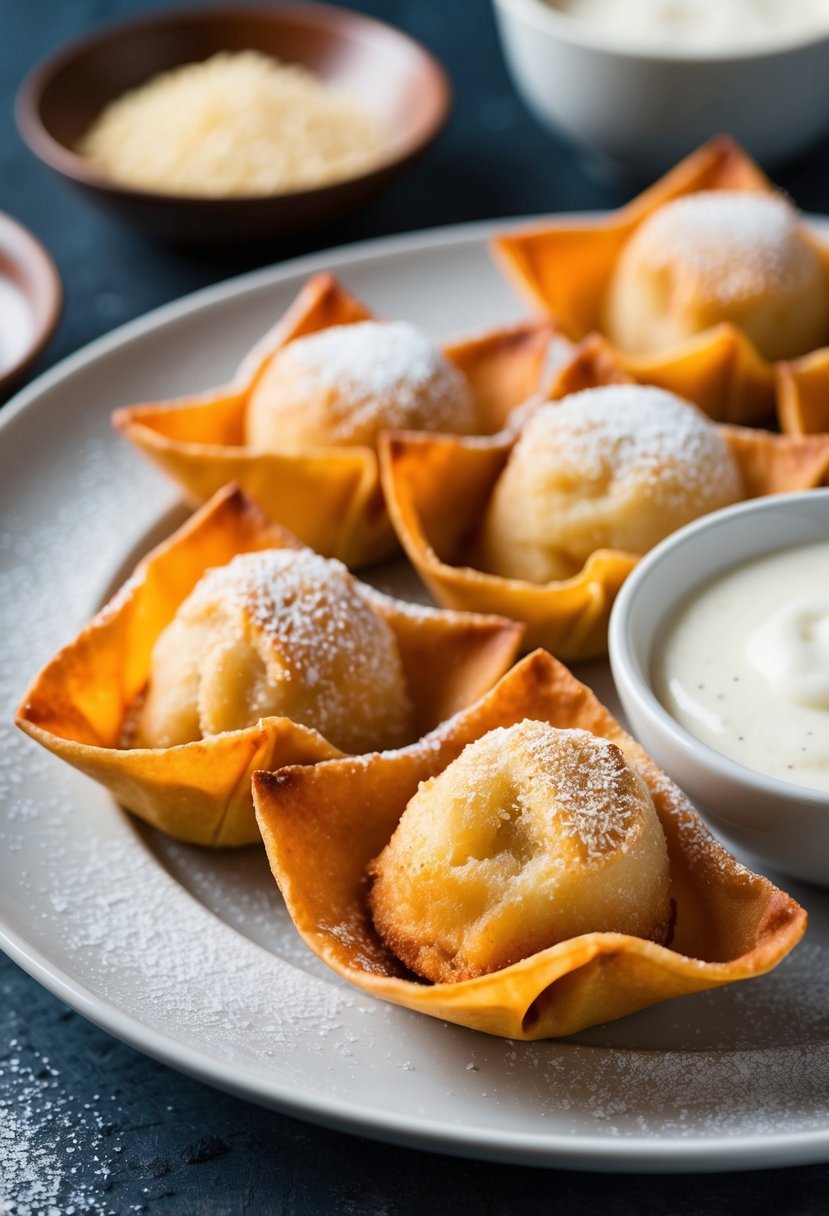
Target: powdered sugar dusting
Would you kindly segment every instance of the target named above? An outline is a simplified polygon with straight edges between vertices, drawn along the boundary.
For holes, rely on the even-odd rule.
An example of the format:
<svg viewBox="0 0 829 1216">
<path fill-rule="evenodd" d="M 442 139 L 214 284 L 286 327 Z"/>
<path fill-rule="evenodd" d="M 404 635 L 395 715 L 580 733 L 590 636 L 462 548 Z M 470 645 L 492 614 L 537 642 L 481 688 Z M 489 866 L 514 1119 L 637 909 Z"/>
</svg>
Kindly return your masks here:
<svg viewBox="0 0 829 1216">
<path fill-rule="evenodd" d="M 655 270 L 679 270 L 691 279 L 683 287 L 691 298 L 699 294 L 701 284 L 706 294 L 728 305 L 756 297 L 765 291 L 795 292 L 813 277 L 816 257 L 800 237 L 795 210 L 782 198 L 757 192 L 720 190 L 696 192 L 665 204 L 644 223 L 634 238 L 637 254 Z"/>
<path fill-rule="evenodd" d="M 358 657 L 365 648 L 367 637 L 373 631 L 376 615 L 363 607 L 365 603 L 347 569 L 340 561 L 321 557 L 309 549 L 272 549 L 235 556 L 227 565 L 210 569 L 198 584 L 191 601 L 195 608 L 219 599 L 235 605 L 250 618 L 257 629 L 288 650 L 292 667 L 289 679 L 301 670 L 313 681 L 313 657 L 328 648 L 346 646 Z"/>
<path fill-rule="evenodd" d="M 650 761 L 647 770 L 647 780 L 652 792 L 670 808 L 672 819 L 677 827 L 686 855 L 700 863 L 694 871 L 698 882 L 714 884 L 718 872 L 727 871 L 730 883 L 743 882 L 750 885 L 754 880 L 753 873 L 729 853 L 722 849 L 685 796 L 670 778 Z"/>
<path fill-rule="evenodd" d="M 469 802 L 474 803 L 491 788 L 497 770 L 501 770 L 511 756 L 524 754 L 530 759 L 529 796 L 549 808 L 557 833 L 575 843 L 585 863 L 599 862 L 610 854 L 626 851 L 641 819 L 643 799 L 649 801 L 639 781 L 614 743 L 579 729 L 557 729 L 544 722 L 524 718 L 520 724 L 492 729 L 481 739 L 468 744 L 458 763 L 468 762 L 470 779 Z M 501 814 L 508 819 L 512 811 L 505 808 Z"/>
<path fill-rule="evenodd" d="M 130 866 L 126 854 L 132 842 L 91 842 L 87 862 L 70 866 L 71 881 L 95 893 L 95 916 L 77 917 L 71 904 L 59 903 L 68 949 L 93 958 L 91 973 L 104 980 L 108 975 L 131 970 L 140 958 L 146 973 L 138 1008 L 134 1010 L 151 1024 L 164 1009 L 187 1036 L 198 1024 L 219 1042 L 224 1035 L 243 1044 L 247 1037 L 270 1043 L 271 1049 L 285 1048 L 286 1013 L 290 1022 L 320 1031 L 337 1026 L 336 1013 L 342 999 L 334 988 L 326 987 L 309 1002 L 290 967 L 264 968 L 260 949 L 226 928 L 204 935 L 202 911 L 169 877 L 151 879 L 152 859 L 141 852 Z M 121 877 L 116 888 L 108 888 L 102 880 L 103 870 L 117 871 Z M 167 964 L 169 959 L 176 959 L 174 970 Z M 129 868 L 134 876 L 124 881 Z"/>
<path fill-rule="evenodd" d="M 0 1100 L 0 1212 L 9 1216 L 115 1216 L 115 1209 L 102 1198 L 113 1169 L 106 1161 L 107 1148 L 120 1151 L 120 1145 L 104 1146 L 108 1128 L 99 1111 L 84 1103 L 83 1110 L 61 1084 L 59 1071 L 51 1065 L 49 1059 L 13 1038 L 0 1054 L 0 1085 L 13 1096 L 13 1101 Z"/>
<path fill-rule="evenodd" d="M 545 787 L 561 808 L 558 824 L 561 832 L 578 842 L 592 861 L 617 851 L 625 851 L 629 846 L 630 835 L 641 818 L 643 791 L 614 743 L 581 730 L 557 730 L 537 722 L 524 722 L 522 740 L 538 767 L 537 781 Z"/>
<path fill-rule="evenodd" d="M 269 648 L 264 655 L 271 683 L 300 683 L 312 695 L 296 704 L 301 720 L 336 741 L 344 735 L 354 744 L 366 733 L 357 727 L 354 716 L 363 713 L 373 722 L 378 713 L 369 714 L 368 697 L 376 695 L 388 728 L 382 735 L 391 742 L 400 741 L 410 712 L 402 666 L 394 634 L 341 562 L 320 557 L 309 549 L 273 549 L 238 555 L 225 566 L 208 570 L 180 611 L 182 619 L 214 616 L 218 609 L 233 612 L 247 620 Z M 267 684 L 261 690 L 262 704 L 252 706 L 254 718 L 272 711 L 267 701 L 272 692 Z M 349 719 L 357 732 L 352 740 Z"/>
<path fill-rule="evenodd" d="M 419 329 L 405 321 L 367 321 L 348 325 L 334 326 L 290 342 L 276 357 L 271 368 L 292 385 L 292 394 L 298 400 L 324 397 L 331 412 L 331 440 L 347 442 L 353 432 L 371 428 L 445 430 L 473 430 L 474 406 L 466 379 Z"/>
<path fill-rule="evenodd" d="M 683 502 L 710 497 L 731 502 L 743 495 L 739 469 L 715 426 L 697 410 L 671 393 L 648 386 L 617 385 L 588 389 L 571 395 L 559 403 L 546 403 L 531 418 L 514 452 L 525 452 L 561 479 L 571 475 L 588 497 L 591 483 L 613 483 L 624 493 L 634 486 L 657 489 L 660 496 Z"/>
</svg>

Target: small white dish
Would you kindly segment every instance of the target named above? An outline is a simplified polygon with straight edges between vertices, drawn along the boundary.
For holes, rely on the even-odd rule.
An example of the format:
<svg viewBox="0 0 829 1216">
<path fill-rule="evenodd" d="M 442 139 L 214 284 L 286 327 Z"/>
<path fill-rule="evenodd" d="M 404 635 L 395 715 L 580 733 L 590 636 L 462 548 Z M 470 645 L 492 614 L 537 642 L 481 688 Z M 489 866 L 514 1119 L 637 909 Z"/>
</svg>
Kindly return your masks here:
<svg viewBox="0 0 829 1216">
<path fill-rule="evenodd" d="M 494 0 L 494 9 L 507 63 L 518 91 L 537 118 L 613 166 L 645 177 L 660 174 L 712 135 L 726 130 L 765 167 L 798 155 L 829 129 L 829 91 L 825 86 L 829 60 L 829 33 L 784 39 L 774 46 L 725 51 L 684 49 L 678 42 L 669 50 L 617 40 L 540 0 Z"/>
<path fill-rule="evenodd" d="M 824 540 L 829 534 L 829 489 L 759 498 L 709 515 L 670 536 L 645 557 L 624 585 L 611 614 L 609 638 L 612 672 L 628 722 L 642 745 L 686 792 L 721 835 L 774 870 L 829 887 L 829 795 L 761 774 L 713 750 L 680 725 L 660 702 L 653 688 L 653 665 L 662 630 L 689 594 L 713 577 L 751 559 L 799 544 Z"/>
<path fill-rule="evenodd" d="M 60 276 L 51 256 L 31 232 L 10 216 L 0 212 L 0 402 L 43 349 L 55 330 L 61 312 L 62 292 Z"/>
</svg>

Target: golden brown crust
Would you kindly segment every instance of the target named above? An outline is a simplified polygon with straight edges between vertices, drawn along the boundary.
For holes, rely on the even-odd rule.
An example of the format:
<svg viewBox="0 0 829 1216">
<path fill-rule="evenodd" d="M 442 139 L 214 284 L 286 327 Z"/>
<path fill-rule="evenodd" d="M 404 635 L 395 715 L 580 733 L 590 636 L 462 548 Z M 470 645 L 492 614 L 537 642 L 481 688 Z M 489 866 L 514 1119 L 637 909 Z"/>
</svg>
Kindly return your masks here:
<svg viewBox="0 0 829 1216">
<path fill-rule="evenodd" d="M 209 569 L 178 608 L 172 622 L 159 635 L 153 648 L 147 687 L 135 720 L 135 746 L 168 747 L 219 733 L 248 728 L 262 718 L 283 717 L 319 731 L 340 750 L 353 753 L 402 745 L 412 739 L 412 710 L 395 632 L 369 596 L 343 565 L 304 549 L 274 549 L 237 555 L 226 565 Z"/>
<path fill-rule="evenodd" d="M 779 363 L 776 367 L 778 419 L 782 432 L 792 435 L 816 435 L 829 433 L 829 349 L 824 349 L 798 360 Z"/>
<path fill-rule="evenodd" d="M 472 743 L 441 773 L 423 784 L 408 804 L 388 844 L 367 869 L 371 880 L 368 901 L 375 927 L 392 952 L 414 972 L 434 982 L 455 982 L 498 970 L 564 940 L 593 931 L 611 931 L 664 942 L 669 918 L 668 858 L 664 837 L 648 788 L 615 744 L 582 730 L 555 729 L 545 722 L 526 720 L 506 728 L 496 728 Z"/>
<path fill-rule="evenodd" d="M 340 975 L 373 996 L 476 1029 L 512 1038 L 533 1039 L 567 1034 L 667 999 L 758 975 L 776 965 L 800 939 L 807 923 L 804 910 L 767 880 L 744 869 L 709 834 L 686 799 L 586 688 L 548 654 L 536 652 L 516 666 L 490 693 L 421 743 L 394 753 L 255 774 L 254 799 L 271 866 L 297 928 L 311 949 Z M 415 981 L 379 938 L 372 925 L 365 880 L 366 868 L 388 843 L 404 809 L 421 782 L 444 770 L 469 742 L 497 726 L 507 726 L 526 717 L 588 731 L 617 743 L 649 787 L 667 843 L 672 895 L 677 909 L 672 948 L 619 933 L 586 933 L 502 969 L 467 981 L 431 985 Z"/>
</svg>

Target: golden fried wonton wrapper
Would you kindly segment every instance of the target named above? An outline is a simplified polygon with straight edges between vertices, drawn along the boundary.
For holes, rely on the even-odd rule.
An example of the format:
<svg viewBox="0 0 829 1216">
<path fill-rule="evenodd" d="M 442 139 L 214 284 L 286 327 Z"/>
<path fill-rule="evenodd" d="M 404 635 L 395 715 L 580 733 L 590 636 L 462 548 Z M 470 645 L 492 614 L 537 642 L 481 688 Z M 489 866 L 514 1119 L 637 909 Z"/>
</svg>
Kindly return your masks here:
<svg viewBox="0 0 829 1216">
<path fill-rule="evenodd" d="M 383 503 L 376 453 L 370 447 L 315 447 L 301 453 L 261 453 L 244 447 L 244 424 L 249 396 L 275 353 L 293 339 L 334 326 L 369 320 L 375 315 L 328 274 L 318 274 L 309 281 L 284 316 L 247 355 L 231 385 L 180 399 L 121 408 L 112 415 L 115 427 L 178 482 L 191 506 L 201 503 L 226 484 L 233 481 L 254 497 L 270 516 L 324 556 L 338 558 L 353 568 L 389 555 L 397 545 Z M 491 433 L 503 427 L 511 410 L 536 391 L 552 331 L 549 323 L 525 323 L 492 331 L 442 348 L 444 355 L 466 375 L 479 409 L 482 433 Z"/>
<path fill-rule="evenodd" d="M 154 642 L 207 569 L 226 564 L 236 554 L 269 548 L 302 547 L 290 534 L 270 522 L 258 506 L 241 492 L 229 486 L 139 564 L 130 580 L 81 632 L 48 663 L 31 684 L 18 711 L 17 724 L 42 745 L 110 789 L 119 802 L 152 825 L 181 840 L 212 846 L 241 845 L 258 840 L 250 792 L 251 773 L 257 768 L 308 763 L 343 754 L 315 730 L 278 717 L 263 718 L 251 728 L 214 735 L 181 746 L 153 749 L 120 747 L 126 717 L 147 683 Z M 430 730 L 490 688 L 513 661 L 519 643 L 521 628 L 504 620 L 418 609 L 374 592 L 374 604 L 396 633 L 418 735 Z"/>
<path fill-rule="evenodd" d="M 496 613 L 526 624 L 525 647 L 544 646 L 564 660 L 581 660 L 606 654 L 608 620 L 615 596 L 640 557 L 620 550 L 597 549 L 577 574 L 567 580 L 538 584 L 483 572 L 468 564 L 472 545 L 497 480 L 517 439 L 513 433 L 473 440 L 457 437 L 391 433 L 380 442 L 383 483 L 389 512 L 404 549 L 437 602 L 449 608 Z M 759 429 L 724 425 L 720 429 L 740 467 L 748 498 L 779 492 L 804 490 L 829 482 L 829 434 L 808 436 L 780 435 Z M 571 360 L 557 372 L 548 396 L 553 401 L 587 388 L 631 381 L 609 344 L 596 334 L 579 344 Z"/>
<path fill-rule="evenodd" d="M 465 1026 L 514 1039 L 534 1039 L 566 1035 L 669 999 L 758 975 L 774 967 L 798 942 L 807 924 L 804 910 L 767 880 L 744 869 L 711 836 L 684 795 L 626 733 L 589 690 L 548 654 L 538 650 L 512 669 L 488 695 L 419 744 L 399 751 L 254 774 L 254 801 L 270 863 L 292 919 L 309 947 L 338 974 L 373 996 Z M 442 771 L 468 743 L 496 727 L 510 725 L 527 717 L 562 727 L 584 729 L 617 742 L 647 782 L 667 839 L 672 899 L 676 908 L 675 933 L 671 948 L 619 933 L 591 933 L 560 943 L 504 969 L 463 982 L 432 984 L 415 979 L 381 942 L 373 927 L 367 900 L 366 868 L 387 844 L 418 783 Z"/>
<path fill-rule="evenodd" d="M 623 247 L 640 224 L 666 202 L 691 193 L 721 189 L 777 193 L 760 169 L 730 137 L 718 136 L 704 145 L 633 201 L 599 222 L 558 221 L 494 238 L 493 251 L 523 295 L 558 324 L 566 335 L 576 342 L 601 327 L 601 310 L 607 286 Z M 775 406 L 775 371 L 737 326 L 726 322 L 656 355 L 630 356 L 617 352 L 618 361 L 635 380 L 667 389 L 694 402 L 718 422 L 751 423 L 769 419 Z M 829 247 L 815 239 L 813 243 L 829 274 Z"/>
<path fill-rule="evenodd" d="M 800 359 L 776 364 L 778 419 L 782 430 L 787 434 L 802 435 L 829 433 L 829 347 L 813 353 Z"/>
</svg>

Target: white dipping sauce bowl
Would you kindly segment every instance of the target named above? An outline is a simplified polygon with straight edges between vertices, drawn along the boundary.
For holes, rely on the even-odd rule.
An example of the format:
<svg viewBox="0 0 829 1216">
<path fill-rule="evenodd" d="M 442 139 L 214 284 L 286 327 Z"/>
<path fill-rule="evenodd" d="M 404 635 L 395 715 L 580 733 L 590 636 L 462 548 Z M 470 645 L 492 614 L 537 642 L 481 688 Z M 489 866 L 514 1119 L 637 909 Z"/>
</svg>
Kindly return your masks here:
<svg viewBox="0 0 829 1216">
<path fill-rule="evenodd" d="M 766 167 L 798 155 L 829 129 L 829 32 L 782 39 L 772 47 L 722 51 L 658 47 L 618 41 L 571 15 L 557 11 L 542 0 L 492 0 L 505 55 L 516 88 L 537 118 L 611 165 L 644 178 L 661 173 L 715 133 L 728 132 Z"/>
<path fill-rule="evenodd" d="M 761 774 L 713 750 L 677 723 L 653 691 L 653 667 L 663 633 L 687 596 L 704 583 L 746 561 L 792 546 L 825 540 L 829 535 L 829 488 L 802 493 L 771 495 L 718 511 L 674 533 L 643 558 L 624 585 L 612 611 L 609 629 L 610 662 L 617 690 L 632 732 L 655 761 L 683 788 L 717 832 L 773 869 L 816 884 L 829 885 L 829 792 L 808 789 Z"/>
</svg>

